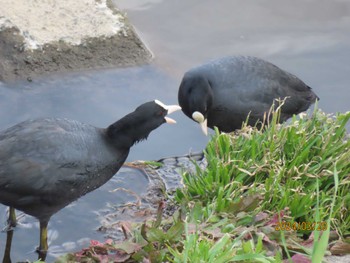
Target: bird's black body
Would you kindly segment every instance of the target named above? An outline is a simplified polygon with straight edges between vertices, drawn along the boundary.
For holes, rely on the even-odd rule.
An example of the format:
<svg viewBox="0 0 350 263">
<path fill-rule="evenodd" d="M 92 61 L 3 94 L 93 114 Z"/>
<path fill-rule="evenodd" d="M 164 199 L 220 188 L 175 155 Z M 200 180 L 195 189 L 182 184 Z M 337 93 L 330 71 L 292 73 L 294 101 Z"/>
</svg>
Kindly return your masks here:
<svg viewBox="0 0 350 263">
<path fill-rule="evenodd" d="M 5 131 L 0 134 L 0 158 L 1 162 L 0 171 L 0 202 L 6 205 L 11 206 L 44 221 L 48 221 L 51 215 L 83 195 L 99 187 L 111 178 L 119 169 L 128 155 L 128 149 L 122 151 L 110 144 L 110 140 L 106 135 L 106 130 L 93 127 L 93 126 L 66 119 L 37 119 L 23 122 Z"/>
<path fill-rule="evenodd" d="M 192 118 L 193 112 L 197 111 L 202 113 L 207 120 L 208 127 L 213 128 L 215 125 L 220 130 L 226 132 L 230 132 L 240 128 L 249 114 L 249 125 L 255 125 L 258 120 L 262 121 L 265 112 L 268 112 L 274 100 L 287 98 L 281 110 L 281 121 L 284 121 L 292 116 L 308 109 L 311 104 L 318 98 L 309 86 L 293 75 L 264 60 L 254 57 L 232 56 L 215 60 L 203 65 L 194 68 L 185 73 L 180 86 L 178 96 L 179 103 L 183 111 L 188 117 Z"/>
<path fill-rule="evenodd" d="M 41 224 L 46 225 L 52 215 L 73 201 L 106 183 L 120 168 L 128 156 L 130 147 L 136 142 L 147 138 L 150 132 L 171 118 L 165 117 L 169 111 L 153 101 L 141 105 L 134 111 L 105 129 L 96 127 L 71 120 L 50 118 L 24 121 L 0 133 L 0 202 L 11 207 L 21 210 L 28 214 L 38 218 Z"/>
</svg>

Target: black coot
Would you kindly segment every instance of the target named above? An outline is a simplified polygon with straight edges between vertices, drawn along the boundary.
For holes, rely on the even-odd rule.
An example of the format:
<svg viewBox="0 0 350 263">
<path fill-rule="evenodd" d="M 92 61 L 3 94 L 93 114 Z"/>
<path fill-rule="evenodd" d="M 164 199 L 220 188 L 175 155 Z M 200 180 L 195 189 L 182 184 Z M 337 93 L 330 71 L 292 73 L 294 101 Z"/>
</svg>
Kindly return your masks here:
<svg viewBox="0 0 350 263">
<path fill-rule="evenodd" d="M 81 123 L 73 120 L 48 118 L 44 119 L 30 120 L 20 123 L 0 133 L 0 202 L 12 208 L 18 209 L 37 218 L 40 222 L 40 244 L 39 251 L 47 251 L 47 224 L 52 215 L 73 201 L 106 183 L 120 168 L 128 156 L 130 147 L 137 142 L 147 138 L 150 132 L 164 123 L 176 123 L 165 115 L 180 109 L 177 105 L 167 106 L 156 100 L 141 105 L 136 110 L 104 129 Z"/>
<path fill-rule="evenodd" d="M 282 99 L 287 98 L 281 110 L 281 122 L 286 120 L 292 116 L 308 109 L 310 105 L 318 99 L 317 95 L 302 81 L 295 76 L 262 59 L 246 56 L 230 56 L 215 60 L 203 65 L 194 68 L 185 73 L 180 86 L 178 94 L 178 101 L 184 113 L 190 118 L 200 123 L 204 133 L 207 134 L 207 125 L 212 129 L 215 125 L 221 131 L 226 132 L 230 132 L 240 128 L 249 114 L 249 124 L 253 126 L 259 121 L 263 120 L 264 113 L 269 111 L 274 99 Z"/>
</svg>

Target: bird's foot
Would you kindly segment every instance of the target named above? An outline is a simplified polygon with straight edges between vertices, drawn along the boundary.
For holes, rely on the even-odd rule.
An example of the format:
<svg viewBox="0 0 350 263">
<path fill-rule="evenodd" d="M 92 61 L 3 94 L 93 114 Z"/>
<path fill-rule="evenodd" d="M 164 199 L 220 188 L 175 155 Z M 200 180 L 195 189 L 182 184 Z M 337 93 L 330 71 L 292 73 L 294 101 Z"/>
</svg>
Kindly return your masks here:
<svg viewBox="0 0 350 263">
<path fill-rule="evenodd" d="M 46 249 L 41 249 L 39 246 L 38 248 L 37 246 L 36 251 L 38 254 L 38 260 L 43 261 L 45 261 L 47 254 L 48 250 Z"/>
</svg>

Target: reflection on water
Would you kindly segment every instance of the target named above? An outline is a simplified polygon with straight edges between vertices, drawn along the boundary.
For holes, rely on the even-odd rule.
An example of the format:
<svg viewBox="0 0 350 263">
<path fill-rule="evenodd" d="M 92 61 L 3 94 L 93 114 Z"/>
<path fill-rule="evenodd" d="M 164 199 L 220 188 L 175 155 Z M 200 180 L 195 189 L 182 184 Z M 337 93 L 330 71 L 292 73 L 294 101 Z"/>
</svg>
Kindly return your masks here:
<svg viewBox="0 0 350 263">
<path fill-rule="evenodd" d="M 215 57 L 238 54 L 259 56 L 298 76 L 314 89 L 321 99 L 319 106 L 326 112 L 350 111 L 348 85 L 350 66 L 350 2 L 342 0 L 327 1 L 313 0 L 282 1 L 278 0 L 247 1 L 223 0 L 219 4 L 212 0 L 172 1 L 150 0 L 114 0 L 118 6 L 124 9 L 140 34 L 155 55 L 155 59 L 152 65 L 132 68 L 83 72 L 51 76 L 41 80 L 37 79 L 30 83 L 26 82 L 8 85 L 0 84 L 0 130 L 26 119 L 47 116 L 64 117 L 74 119 L 101 127 L 105 127 L 128 113 L 147 100 L 159 99 L 168 104 L 177 103 L 177 89 L 184 72 L 191 67 Z M 142 175 L 122 169 L 117 176 L 101 188 L 89 194 L 53 216 L 49 226 L 51 246 L 51 255 L 48 261 L 56 254 L 67 251 L 74 251 L 88 244 L 91 238 L 102 239 L 102 234 L 96 231 L 99 224 L 99 210 L 111 208 L 107 203 L 121 204 L 133 197 L 122 192 L 110 193 L 106 191 L 119 187 L 124 187 L 139 193 L 143 191 L 147 181 Z M 141 142 L 132 148 L 128 160 L 151 160 L 169 156 L 180 155 L 203 149 L 208 139 L 202 135 L 197 125 L 178 111 L 171 116 L 179 122 L 175 125 L 164 125 L 152 133 L 146 142 Z M 11 253 L 13 261 L 29 259 L 34 260 L 36 256 L 33 252 L 40 238 L 37 220 L 26 216 L 13 234 L 14 241 Z M 0 259 L 3 254 L 6 240 L 6 233 L 0 232 Z M 6 221 L 6 211 L 4 206 L 0 205 L 0 219 L 3 226 Z"/>
</svg>

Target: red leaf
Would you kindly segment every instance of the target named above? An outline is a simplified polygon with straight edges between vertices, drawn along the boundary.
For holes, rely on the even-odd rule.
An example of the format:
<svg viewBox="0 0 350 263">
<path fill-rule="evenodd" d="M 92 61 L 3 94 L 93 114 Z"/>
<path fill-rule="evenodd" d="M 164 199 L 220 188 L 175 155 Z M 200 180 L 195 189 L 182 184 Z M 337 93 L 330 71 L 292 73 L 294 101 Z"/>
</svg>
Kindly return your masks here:
<svg viewBox="0 0 350 263">
<path fill-rule="evenodd" d="M 102 246 L 104 245 L 100 242 L 96 240 L 90 240 L 90 246 Z"/>
<path fill-rule="evenodd" d="M 278 213 L 274 214 L 271 220 L 266 223 L 266 225 L 277 225 L 278 222 L 282 221 L 283 218 L 286 210 L 288 210 L 288 208 L 286 208 Z"/>
<path fill-rule="evenodd" d="M 260 222 L 268 218 L 269 215 L 268 214 L 264 212 L 261 212 L 257 214 L 254 219 L 255 222 Z"/>
<path fill-rule="evenodd" d="M 307 240 L 304 241 L 300 243 L 301 245 L 305 247 L 310 248 L 313 246 L 314 242 L 314 232 L 312 232 Z"/>
<path fill-rule="evenodd" d="M 105 242 L 105 244 L 110 245 L 114 244 L 113 243 L 113 240 L 111 239 L 107 239 Z"/>
</svg>

